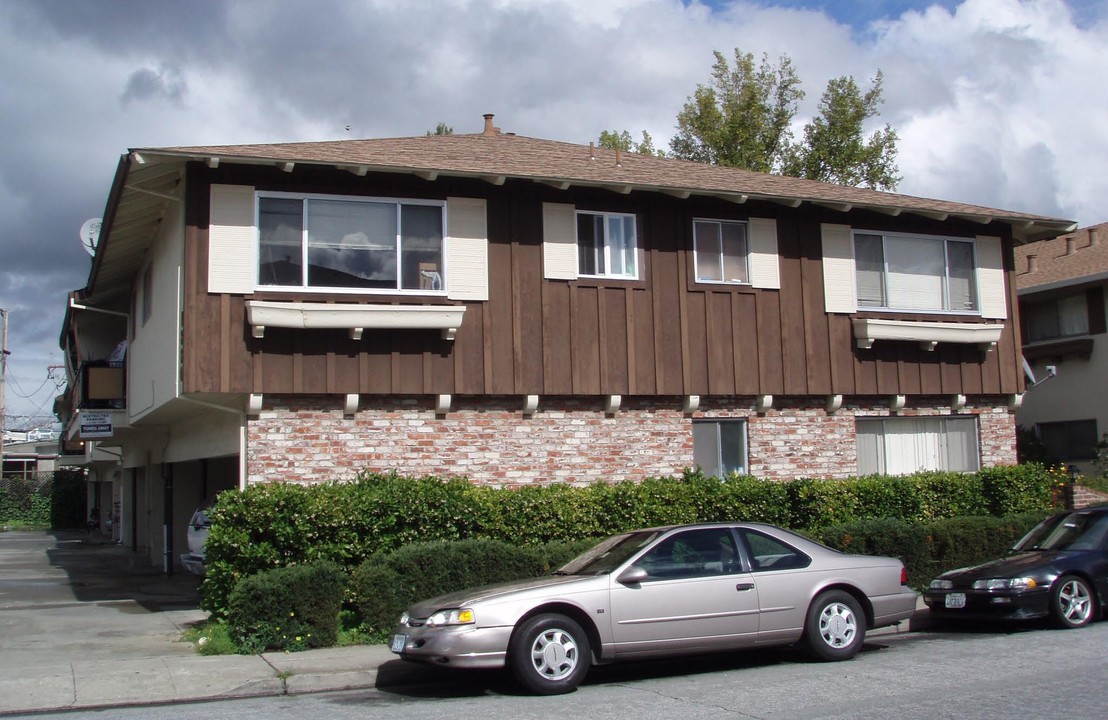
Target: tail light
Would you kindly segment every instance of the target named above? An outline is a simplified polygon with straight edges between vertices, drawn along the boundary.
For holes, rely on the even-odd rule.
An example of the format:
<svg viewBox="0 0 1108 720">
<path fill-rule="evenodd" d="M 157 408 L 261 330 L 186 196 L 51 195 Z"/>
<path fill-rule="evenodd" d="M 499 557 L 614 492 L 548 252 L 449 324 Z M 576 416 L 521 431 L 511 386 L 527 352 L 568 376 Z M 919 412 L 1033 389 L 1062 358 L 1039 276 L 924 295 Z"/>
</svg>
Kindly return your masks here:
<svg viewBox="0 0 1108 720">
<path fill-rule="evenodd" d="M 906 586 L 908 582 L 906 566 L 902 566 L 901 572 L 900 583 L 902 586 Z"/>
</svg>

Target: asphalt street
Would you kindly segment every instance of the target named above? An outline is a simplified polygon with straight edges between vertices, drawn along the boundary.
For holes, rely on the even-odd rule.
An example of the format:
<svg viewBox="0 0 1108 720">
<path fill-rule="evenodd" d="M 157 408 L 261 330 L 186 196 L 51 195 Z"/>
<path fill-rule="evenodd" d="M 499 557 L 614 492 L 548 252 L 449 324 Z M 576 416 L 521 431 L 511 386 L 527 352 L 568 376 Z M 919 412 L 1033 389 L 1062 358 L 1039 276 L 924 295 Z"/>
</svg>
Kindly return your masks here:
<svg viewBox="0 0 1108 720">
<path fill-rule="evenodd" d="M 85 720 L 116 718 L 123 720 L 277 720 L 312 717 L 334 720 L 402 717 L 406 719 L 501 720 L 560 717 L 595 717 L 613 720 L 708 720 L 746 718 L 761 720 L 854 720 L 884 718 L 911 720 L 1063 717 L 1074 720 L 1101 720 L 1108 715 L 1108 688 L 1102 652 L 1108 644 L 1108 622 L 1077 631 L 1050 630 L 1037 625 L 1018 630 L 1003 626 L 980 632 L 939 631 L 886 636 L 871 642 L 857 658 L 845 663 L 813 663 L 791 650 L 737 653 L 699 659 L 635 664 L 596 669 L 578 691 L 566 696 L 530 697 L 520 694 L 500 673 L 411 672 L 407 666 L 390 675 L 390 663 L 381 668 L 376 688 L 345 692 L 248 699 L 35 716 Z"/>
</svg>

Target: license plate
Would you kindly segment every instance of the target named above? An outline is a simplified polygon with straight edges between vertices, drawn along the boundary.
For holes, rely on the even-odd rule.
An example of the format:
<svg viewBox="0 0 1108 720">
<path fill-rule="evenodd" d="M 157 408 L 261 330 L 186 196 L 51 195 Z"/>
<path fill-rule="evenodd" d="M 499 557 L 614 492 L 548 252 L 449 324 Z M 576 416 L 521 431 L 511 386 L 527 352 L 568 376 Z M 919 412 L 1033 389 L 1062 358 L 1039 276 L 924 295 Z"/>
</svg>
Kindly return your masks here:
<svg viewBox="0 0 1108 720">
<path fill-rule="evenodd" d="M 965 607 L 966 603 L 966 597 L 965 593 L 950 593 L 946 595 L 945 602 L 945 607 L 951 609 L 960 609 Z"/>
<path fill-rule="evenodd" d="M 403 634 L 394 634 L 391 639 L 390 649 L 394 653 L 401 654 L 405 647 L 407 640 L 407 635 Z"/>
</svg>

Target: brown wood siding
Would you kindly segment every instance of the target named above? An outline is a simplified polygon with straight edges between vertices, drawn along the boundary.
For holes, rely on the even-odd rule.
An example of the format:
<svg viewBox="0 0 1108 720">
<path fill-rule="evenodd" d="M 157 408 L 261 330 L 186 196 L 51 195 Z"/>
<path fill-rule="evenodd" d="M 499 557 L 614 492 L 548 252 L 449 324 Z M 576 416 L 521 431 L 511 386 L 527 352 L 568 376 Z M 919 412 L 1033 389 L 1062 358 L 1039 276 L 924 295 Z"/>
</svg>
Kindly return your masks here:
<svg viewBox="0 0 1108 720">
<path fill-rule="evenodd" d="M 983 233 L 981 226 L 770 205 L 574 189 L 563 191 L 517 180 L 498 187 L 478 180 L 450 179 L 426 181 L 410 176 L 358 176 L 319 168 L 297 168 L 294 172 L 230 166 L 214 170 L 195 164 L 189 168 L 185 247 L 184 386 L 188 393 L 543 395 L 886 395 L 1010 394 L 1024 390 L 1017 336 L 1010 322 L 994 351 L 944 344 L 929 352 L 912 343 L 877 342 L 871 350 L 857 349 L 848 316 L 824 313 L 820 222 L 848 223 L 855 227 L 966 236 Z M 489 301 L 469 303 L 454 341 L 443 340 L 437 331 L 365 331 L 362 340 L 351 340 L 345 331 L 297 331 L 272 327 L 258 340 L 245 322 L 244 297 L 207 294 L 209 186 L 211 182 L 251 184 L 267 190 L 443 199 L 450 196 L 486 197 L 488 210 Z M 639 281 L 553 281 L 542 277 L 542 202 L 575 203 L 579 208 L 636 213 L 642 250 Z M 777 220 L 781 290 L 694 283 L 691 263 L 693 217 L 744 219 L 759 216 Z M 259 291 L 251 298 L 401 304 L 425 302 L 411 297 L 322 294 L 300 297 Z M 934 319 L 926 316 L 885 315 L 905 319 Z M 1011 253 L 1011 238 L 1005 233 L 1005 249 Z"/>
</svg>

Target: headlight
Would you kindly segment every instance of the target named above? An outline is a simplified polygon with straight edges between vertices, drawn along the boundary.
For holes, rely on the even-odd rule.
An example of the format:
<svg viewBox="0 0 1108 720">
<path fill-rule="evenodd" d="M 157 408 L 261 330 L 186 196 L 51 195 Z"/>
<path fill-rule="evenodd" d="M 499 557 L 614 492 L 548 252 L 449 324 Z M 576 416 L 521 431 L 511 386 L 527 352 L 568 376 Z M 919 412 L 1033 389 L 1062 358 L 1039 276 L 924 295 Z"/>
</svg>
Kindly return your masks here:
<svg viewBox="0 0 1108 720">
<path fill-rule="evenodd" d="M 1033 578 L 1027 577 L 1020 577 L 1016 578 L 994 578 L 978 580 L 974 582 L 973 587 L 976 590 L 986 590 L 990 591 L 1009 590 L 1027 590 L 1035 588 L 1038 584 Z"/>
<path fill-rule="evenodd" d="M 431 615 L 427 620 L 427 626 L 459 625 L 473 624 L 475 619 L 473 610 L 468 608 L 460 608 L 456 609 L 447 609 L 441 610 Z"/>
<path fill-rule="evenodd" d="M 408 613 L 404 612 L 401 616 L 399 620 L 399 625 L 407 625 L 409 621 L 410 617 Z"/>
<path fill-rule="evenodd" d="M 945 590 L 949 590 L 953 588 L 953 583 L 951 580 L 938 578 L 931 581 L 930 586 L 931 589 Z"/>
</svg>

